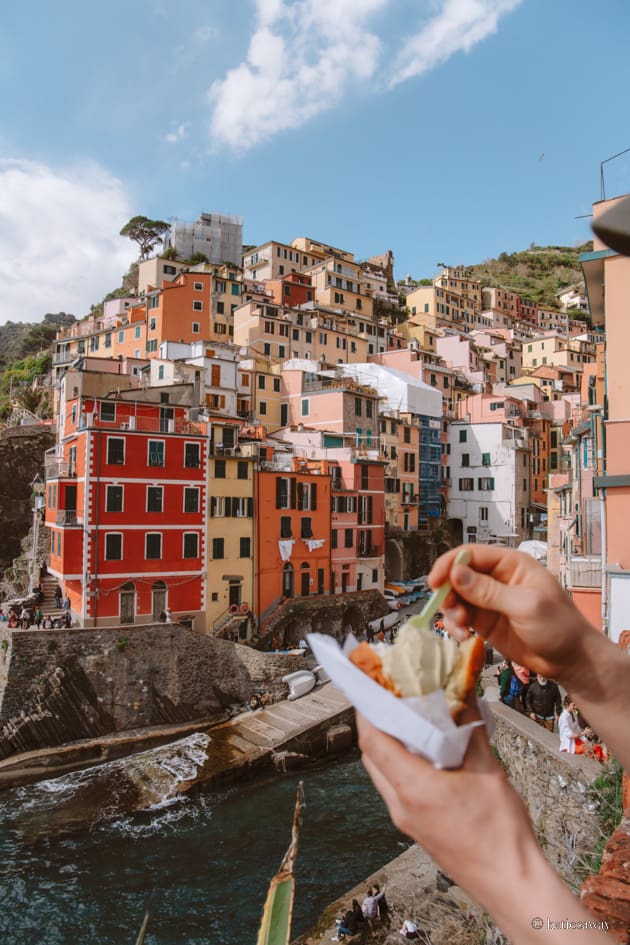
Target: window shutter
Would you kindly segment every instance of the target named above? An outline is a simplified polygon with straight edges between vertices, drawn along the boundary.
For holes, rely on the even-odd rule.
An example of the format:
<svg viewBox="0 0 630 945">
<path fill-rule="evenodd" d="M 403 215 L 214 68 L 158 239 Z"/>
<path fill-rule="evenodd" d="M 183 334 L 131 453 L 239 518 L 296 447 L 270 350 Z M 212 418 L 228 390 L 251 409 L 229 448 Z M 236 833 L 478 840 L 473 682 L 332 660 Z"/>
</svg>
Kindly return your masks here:
<svg viewBox="0 0 630 945">
<path fill-rule="evenodd" d="M 297 484 L 297 506 L 298 510 L 303 510 L 304 506 L 304 486 L 301 482 Z"/>
<path fill-rule="evenodd" d="M 311 510 L 315 511 L 317 507 L 317 484 L 312 482 L 311 487 Z"/>
<path fill-rule="evenodd" d="M 232 517 L 232 501 L 231 497 L 225 497 L 224 501 L 225 511 L 225 517 Z"/>
<path fill-rule="evenodd" d="M 216 507 L 217 501 L 215 496 L 212 496 L 210 500 L 210 516 L 213 517 L 216 515 Z"/>
<path fill-rule="evenodd" d="M 252 518 L 254 513 L 253 501 L 253 497 L 248 497 L 247 502 L 247 513 L 248 517 Z"/>
<path fill-rule="evenodd" d="M 291 477 L 290 482 L 290 508 L 295 510 L 296 506 L 296 479 Z"/>
<path fill-rule="evenodd" d="M 282 508 L 282 491 L 283 493 L 282 485 L 283 481 L 281 477 L 276 478 L 276 508 L 278 509 Z"/>
</svg>

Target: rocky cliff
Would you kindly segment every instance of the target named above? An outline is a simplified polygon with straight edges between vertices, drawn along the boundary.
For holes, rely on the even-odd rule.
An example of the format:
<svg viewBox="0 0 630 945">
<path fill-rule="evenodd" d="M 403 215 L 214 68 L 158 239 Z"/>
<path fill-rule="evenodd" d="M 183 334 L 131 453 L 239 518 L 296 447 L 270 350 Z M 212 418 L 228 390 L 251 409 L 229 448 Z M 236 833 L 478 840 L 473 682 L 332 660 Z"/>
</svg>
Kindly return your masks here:
<svg viewBox="0 0 630 945">
<path fill-rule="evenodd" d="M 43 478 L 44 452 L 54 445 L 54 434 L 51 427 L 46 425 L 11 427 L 0 431 L 0 574 L 12 565 L 14 560 L 20 556 L 22 549 L 21 545 L 31 529 L 33 519 L 32 482 L 38 474 Z"/>
</svg>

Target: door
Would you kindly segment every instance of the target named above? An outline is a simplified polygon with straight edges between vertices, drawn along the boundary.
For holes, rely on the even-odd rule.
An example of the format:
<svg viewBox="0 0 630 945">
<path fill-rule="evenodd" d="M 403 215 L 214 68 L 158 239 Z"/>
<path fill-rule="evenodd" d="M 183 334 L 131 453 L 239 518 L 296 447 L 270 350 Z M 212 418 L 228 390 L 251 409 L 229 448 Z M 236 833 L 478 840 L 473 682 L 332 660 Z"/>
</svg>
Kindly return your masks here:
<svg viewBox="0 0 630 945">
<path fill-rule="evenodd" d="M 310 570 L 303 570 L 301 573 L 301 596 L 308 596 L 310 588 Z"/>
<path fill-rule="evenodd" d="M 286 564 L 283 569 L 282 586 L 282 595 L 288 598 L 294 596 L 294 574 L 292 565 Z"/>
<path fill-rule="evenodd" d="M 133 584 L 126 584 L 120 592 L 120 620 L 121 624 L 129 624 L 134 623 L 135 617 L 135 588 Z"/>
<path fill-rule="evenodd" d="M 229 606 L 231 607 L 235 605 L 240 608 L 241 600 L 241 586 L 240 582 L 230 582 L 228 594 L 229 594 Z"/>
<path fill-rule="evenodd" d="M 346 572 L 342 572 L 341 579 L 341 593 L 344 594 L 347 592 L 348 579 L 348 575 Z"/>
<path fill-rule="evenodd" d="M 152 590 L 152 615 L 154 620 L 157 620 L 161 613 L 166 610 L 166 585 L 160 581 L 154 584 Z"/>
<path fill-rule="evenodd" d="M 169 432 L 170 428 L 170 421 L 172 421 L 174 417 L 174 409 L 171 407 L 166 407 L 162 406 L 160 409 L 160 432 L 163 433 Z"/>
</svg>

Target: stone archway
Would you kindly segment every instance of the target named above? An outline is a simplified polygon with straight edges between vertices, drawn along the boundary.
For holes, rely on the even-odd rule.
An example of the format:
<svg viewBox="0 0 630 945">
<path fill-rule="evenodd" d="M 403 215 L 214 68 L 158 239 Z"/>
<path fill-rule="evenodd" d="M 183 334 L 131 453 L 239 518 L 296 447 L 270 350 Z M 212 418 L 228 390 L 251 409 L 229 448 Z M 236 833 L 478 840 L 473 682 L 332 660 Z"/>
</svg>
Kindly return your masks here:
<svg viewBox="0 0 630 945">
<path fill-rule="evenodd" d="M 355 634 L 362 629 L 364 621 L 360 609 L 352 604 L 342 613 L 341 628 L 343 633 L 349 626 Z"/>
<path fill-rule="evenodd" d="M 454 518 L 448 520 L 447 527 L 451 540 L 452 545 L 455 546 L 463 543 L 463 522 L 459 519 Z"/>
<path fill-rule="evenodd" d="M 395 539 L 387 539 L 385 549 L 385 573 L 386 579 L 393 580 L 402 580 L 404 577 L 404 549 L 400 542 Z"/>
</svg>

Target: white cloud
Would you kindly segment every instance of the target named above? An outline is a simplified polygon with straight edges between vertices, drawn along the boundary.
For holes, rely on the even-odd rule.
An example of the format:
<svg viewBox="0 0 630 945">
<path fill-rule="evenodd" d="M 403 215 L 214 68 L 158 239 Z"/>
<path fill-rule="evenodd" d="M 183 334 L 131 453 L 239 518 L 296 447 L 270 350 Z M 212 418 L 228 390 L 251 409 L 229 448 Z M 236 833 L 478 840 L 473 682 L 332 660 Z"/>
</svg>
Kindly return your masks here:
<svg viewBox="0 0 630 945">
<path fill-rule="evenodd" d="M 418 0 L 419 16 L 425 11 L 425 20 L 413 36 L 394 34 L 400 23 L 408 21 L 408 0 L 255 0 L 256 20 L 246 58 L 209 88 L 211 106 L 210 135 L 213 150 L 223 146 L 242 152 L 280 132 L 299 127 L 316 116 L 336 106 L 354 86 L 391 87 L 431 69 L 459 51 L 466 51 L 496 30 L 500 16 L 515 8 L 523 0 Z M 387 11 L 391 49 L 387 49 L 382 22 L 376 25 L 375 19 Z M 390 14 L 401 13 L 396 22 Z"/>
<path fill-rule="evenodd" d="M 167 133 L 164 137 L 164 140 L 168 143 L 177 143 L 182 140 L 183 140 L 186 135 L 186 127 L 184 123 L 180 123 L 175 130 L 175 131 Z"/>
<path fill-rule="evenodd" d="M 390 0 L 364 0 L 360 5 L 353 0 L 296 0 L 292 3 L 279 0 L 257 0 L 257 25 L 250 41 L 246 60 L 228 72 L 224 79 L 215 81 L 208 92 L 213 108 L 210 131 L 213 146 L 227 145 L 236 150 L 245 150 L 281 131 L 300 126 L 313 117 L 337 104 L 351 84 L 369 79 L 375 74 L 380 51 L 380 40 L 363 26 L 371 15 L 386 8 Z"/>
<path fill-rule="evenodd" d="M 436 14 L 413 36 L 406 41 L 398 55 L 390 85 L 392 87 L 410 78 L 418 76 L 444 62 L 457 52 L 468 51 L 479 42 L 496 31 L 500 16 L 516 8 L 523 0 L 446 0 Z"/>
<path fill-rule="evenodd" d="M 67 311 L 81 317 L 108 292 L 120 285 L 121 277 L 137 254 L 135 245 L 119 236 L 120 229 L 134 213 L 120 182 L 97 164 L 87 164 L 59 170 L 32 161 L 13 159 L 0 162 L 0 321 L 40 321 L 46 312 Z"/>
</svg>

